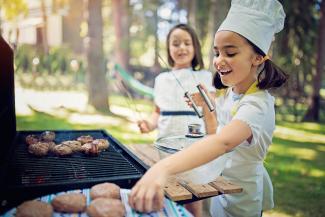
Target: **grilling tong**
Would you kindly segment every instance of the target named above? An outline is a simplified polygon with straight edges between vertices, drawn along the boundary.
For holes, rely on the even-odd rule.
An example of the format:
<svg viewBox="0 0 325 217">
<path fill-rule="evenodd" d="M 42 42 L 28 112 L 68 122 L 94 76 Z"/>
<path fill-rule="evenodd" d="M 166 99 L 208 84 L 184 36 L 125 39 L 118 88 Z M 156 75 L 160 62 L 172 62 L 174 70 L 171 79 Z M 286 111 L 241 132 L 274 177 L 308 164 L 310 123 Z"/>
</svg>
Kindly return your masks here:
<svg viewBox="0 0 325 217">
<path fill-rule="evenodd" d="M 198 85 L 196 86 L 199 91 L 200 94 L 203 98 L 208 107 L 210 112 L 214 111 L 215 108 L 210 99 L 200 85 Z M 203 113 L 200 111 L 198 107 L 194 102 L 188 91 L 186 91 L 184 95 L 192 104 L 192 106 L 195 112 L 199 118 L 201 118 L 203 117 Z"/>
<path fill-rule="evenodd" d="M 199 118 L 201 118 L 203 117 L 203 113 L 200 111 L 198 107 L 193 100 L 188 91 L 185 91 L 185 89 L 181 83 L 177 78 L 173 72 L 171 71 L 173 70 L 169 70 L 172 74 L 181 88 L 183 89 L 185 93 L 184 95 L 192 104 L 192 106 L 196 114 Z M 196 86 L 199 91 L 200 94 L 203 98 L 208 107 L 210 112 L 214 111 L 215 108 L 210 99 L 200 85 L 198 85 Z M 161 56 L 159 54 L 158 57 L 164 64 L 168 69 L 168 66 Z M 193 73 L 192 74 L 192 75 L 195 81 L 195 79 Z"/>
</svg>

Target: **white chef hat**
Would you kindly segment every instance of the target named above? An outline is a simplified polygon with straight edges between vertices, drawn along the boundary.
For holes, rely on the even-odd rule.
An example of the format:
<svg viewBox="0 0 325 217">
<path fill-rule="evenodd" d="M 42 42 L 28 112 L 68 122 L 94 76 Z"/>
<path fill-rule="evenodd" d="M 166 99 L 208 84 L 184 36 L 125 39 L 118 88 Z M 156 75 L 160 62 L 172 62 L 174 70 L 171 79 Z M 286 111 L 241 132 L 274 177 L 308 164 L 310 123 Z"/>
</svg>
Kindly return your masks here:
<svg viewBox="0 0 325 217">
<path fill-rule="evenodd" d="M 266 54 L 267 54 L 271 44 L 274 34 L 279 32 L 283 29 L 285 16 L 285 13 L 281 4 L 276 0 L 232 0 L 230 9 L 225 19 L 218 29 L 218 31 L 226 30 L 235 32 L 243 36 L 247 39 L 253 43 L 258 47 Z"/>
</svg>

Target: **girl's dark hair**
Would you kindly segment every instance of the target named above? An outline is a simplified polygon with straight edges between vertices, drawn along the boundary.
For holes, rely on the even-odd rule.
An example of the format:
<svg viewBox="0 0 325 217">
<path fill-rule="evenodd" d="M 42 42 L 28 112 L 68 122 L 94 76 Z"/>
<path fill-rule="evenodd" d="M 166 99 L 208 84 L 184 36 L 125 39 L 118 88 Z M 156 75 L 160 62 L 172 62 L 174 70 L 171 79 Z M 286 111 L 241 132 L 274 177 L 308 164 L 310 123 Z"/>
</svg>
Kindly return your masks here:
<svg viewBox="0 0 325 217">
<path fill-rule="evenodd" d="M 174 66 L 174 61 L 171 56 L 170 53 L 169 44 L 170 40 L 170 36 L 173 31 L 177 29 L 181 29 L 189 33 L 191 37 L 193 42 L 194 52 L 194 57 L 191 63 L 193 71 L 194 70 L 200 70 L 205 67 L 204 66 L 203 59 L 202 60 L 201 46 L 197 36 L 193 28 L 186 24 L 177 24 L 179 25 L 175 25 L 169 32 L 167 36 L 166 45 L 167 45 L 167 49 L 168 63 L 172 66 Z"/>
<path fill-rule="evenodd" d="M 281 69 L 276 65 L 269 59 L 267 59 L 264 63 L 264 67 L 260 72 L 258 75 L 257 80 L 258 82 L 257 87 L 260 89 L 266 89 L 277 88 L 281 86 L 287 81 L 288 77 L 288 75 Z M 216 72 L 213 79 L 213 84 L 217 89 L 221 89 L 226 88 L 228 87 L 222 84 L 222 83 L 218 72 Z M 255 52 L 265 57 L 266 55 L 263 51 L 250 41 L 246 39 L 248 42 L 253 48 Z"/>
</svg>

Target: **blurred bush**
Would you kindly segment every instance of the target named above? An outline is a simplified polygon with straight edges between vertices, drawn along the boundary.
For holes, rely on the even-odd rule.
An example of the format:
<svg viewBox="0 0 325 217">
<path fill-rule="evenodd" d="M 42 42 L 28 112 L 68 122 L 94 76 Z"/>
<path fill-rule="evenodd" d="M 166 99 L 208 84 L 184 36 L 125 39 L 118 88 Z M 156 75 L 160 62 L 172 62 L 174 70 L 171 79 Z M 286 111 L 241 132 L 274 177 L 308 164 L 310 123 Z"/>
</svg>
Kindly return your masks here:
<svg viewBox="0 0 325 217">
<path fill-rule="evenodd" d="M 16 80 L 22 87 L 27 88 L 57 90 L 63 90 L 79 89 L 84 86 L 85 80 L 85 74 L 86 70 L 83 58 L 75 55 L 73 53 L 69 48 L 63 46 L 50 48 L 48 54 L 46 54 L 36 47 L 31 45 L 24 44 L 18 47 L 15 53 L 15 62 Z"/>
</svg>

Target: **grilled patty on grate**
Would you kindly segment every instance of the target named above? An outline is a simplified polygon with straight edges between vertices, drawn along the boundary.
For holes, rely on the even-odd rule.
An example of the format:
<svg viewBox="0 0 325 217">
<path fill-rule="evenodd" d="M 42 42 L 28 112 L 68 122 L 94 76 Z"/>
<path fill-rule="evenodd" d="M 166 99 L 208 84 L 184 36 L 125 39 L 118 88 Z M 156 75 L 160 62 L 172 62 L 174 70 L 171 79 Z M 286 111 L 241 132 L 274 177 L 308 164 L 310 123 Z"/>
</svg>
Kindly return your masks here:
<svg viewBox="0 0 325 217">
<path fill-rule="evenodd" d="M 78 141 L 82 143 L 82 144 L 89 143 L 90 143 L 94 140 L 92 136 L 88 135 L 84 135 L 79 137 L 78 136 L 77 141 Z"/>
<path fill-rule="evenodd" d="M 81 145 L 82 146 L 81 142 L 74 140 L 67 140 L 69 141 L 64 141 L 60 144 L 65 145 L 71 148 L 73 152 L 77 152 L 82 151 Z"/>
<path fill-rule="evenodd" d="M 55 145 L 51 150 L 51 152 L 58 156 L 64 156 L 71 155 L 73 152 L 72 148 L 70 146 L 62 144 L 58 144 L 60 145 Z"/>
<path fill-rule="evenodd" d="M 45 131 L 41 134 L 40 139 L 43 141 L 49 142 L 54 141 L 55 137 L 55 133 L 52 131 Z"/>
<path fill-rule="evenodd" d="M 37 135 L 31 134 L 32 135 L 28 135 L 25 139 L 26 142 L 28 146 L 32 144 L 34 144 L 40 141 L 40 139 Z"/>
<path fill-rule="evenodd" d="M 28 151 L 29 153 L 34 155 L 37 156 L 46 156 L 48 153 L 50 149 L 51 144 L 47 142 L 39 142 L 32 144 L 28 146 Z"/>
<path fill-rule="evenodd" d="M 96 139 L 91 143 L 96 144 L 98 145 L 98 149 L 101 150 L 103 150 L 108 149 L 109 145 L 109 144 L 108 140 L 104 139 Z"/>
<path fill-rule="evenodd" d="M 97 156 L 99 154 L 100 150 L 98 149 L 98 145 L 91 142 L 90 143 L 86 143 L 81 146 L 83 147 L 81 147 L 83 152 L 88 155 L 95 156 Z"/>
</svg>

